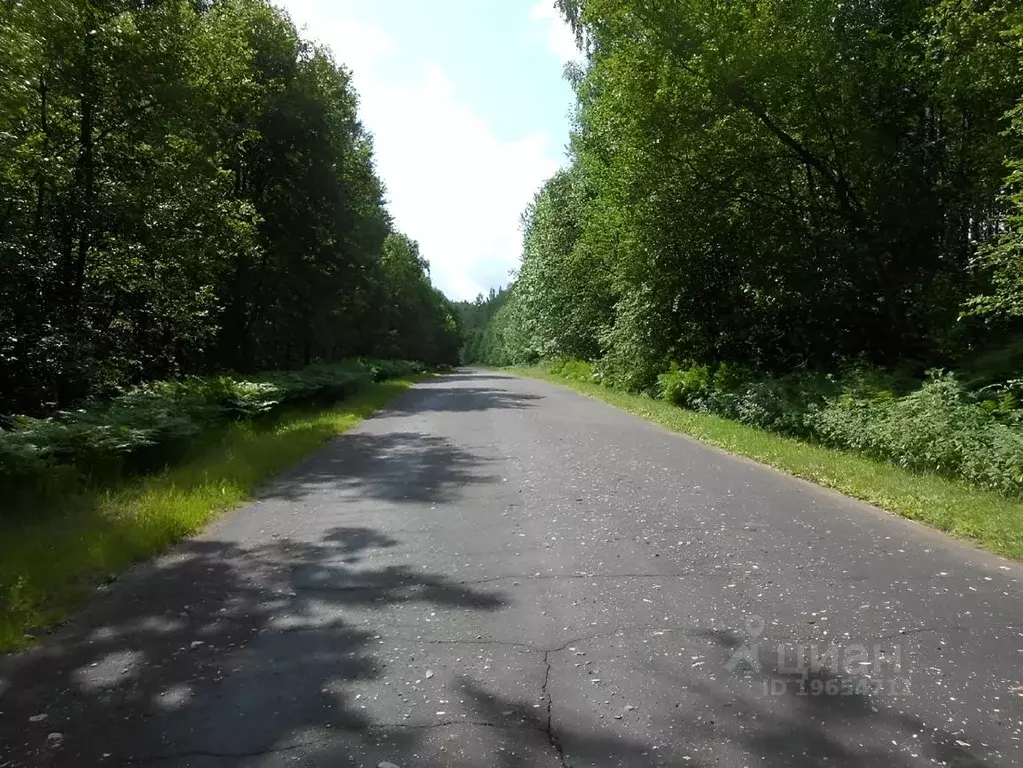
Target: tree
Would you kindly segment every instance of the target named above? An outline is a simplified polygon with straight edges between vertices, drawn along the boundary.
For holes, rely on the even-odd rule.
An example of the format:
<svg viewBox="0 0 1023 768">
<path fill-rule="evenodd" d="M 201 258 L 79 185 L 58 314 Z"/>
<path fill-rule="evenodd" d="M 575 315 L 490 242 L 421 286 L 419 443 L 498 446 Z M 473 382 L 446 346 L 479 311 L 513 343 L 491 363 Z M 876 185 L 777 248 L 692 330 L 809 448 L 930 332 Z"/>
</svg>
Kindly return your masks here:
<svg viewBox="0 0 1023 768">
<path fill-rule="evenodd" d="M 392 225 L 384 203 L 384 186 L 374 171 L 372 140 L 358 118 L 358 101 L 349 73 L 324 50 L 303 40 L 287 17 L 264 0 L 157 0 L 141 3 L 119 0 L 1 0 L 0 5 L 0 74 L 7 85 L 0 94 L 0 267 L 0 411 L 46 412 L 144 380 L 214 370 L 295 367 L 312 361 L 378 352 L 389 330 L 388 289 L 380 258 Z M 442 298 L 431 293 L 431 313 L 414 332 L 433 334 L 437 356 L 451 331 Z"/>
<path fill-rule="evenodd" d="M 403 234 L 391 233 L 384 244 L 381 266 L 388 298 L 388 338 L 386 350 L 390 356 L 421 360 L 432 363 L 453 363 L 457 361 L 460 338 L 454 306 L 429 281 L 429 263 L 420 255 L 418 243 Z"/>
<path fill-rule="evenodd" d="M 836 0 L 790 2 L 697 0 L 668 3 L 633 0 L 564 0 L 560 5 L 588 51 L 585 71 L 572 73 L 578 101 L 572 167 L 552 180 L 529 211 L 522 270 L 512 293 L 527 346 L 540 355 L 600 356 L 605 379 L 643 389 L 673 361 L 733 361 L 768 369 L 835 366 L 852 357 L 893 365 L 907 359 L 943 365 L 977 344 L 977 325 L 957 322 L 963 301 L 979 289 L 979 277 L 968 269 L 978 246 L 1000 231 L 1003 161 L 1013 147 L 1002 117 L 1023 92 L 1018 43 L 1005 33 L 1020 14 L 1016 3 L 984 1 L 841 3 Z"/>
<path fill-rule="evenodd" d="M 546 183 L 523 215 L 524 231 L 523 258 L 516 285 L 516 297 L 529 324 L 526 332 L 537 355 L 544 357 L 563 356 L 594 360 L 600 356 L 599 335 L 611 318 L 612 304 L 607 269 L 598 251 L 582 239 L 590 203 L 590 195 L 578 165 L 559 172 Z"/>
<path fill-rule="evenodd" d="M 1009 136 L 1015 142 L 1007 162 L 1009 173 L 1005 181 L 1005 193 L 1003 197 L 1007 212 L 1003 221 L 999 223 L 997 237 L 981 249 L 977 264 L 990 275 L 991 282 L 988 293 L 972 299 L 969 309 L 975 314 L 1007 318 L 1023 318 L 1023 96 L 1007 117 L 1010 121 Z M 1020 66 L 1023 66 L 1023 10 L 1016 13 L 1015 24 L 1005 35 L 1015 41 L 1020 57 Z"/>
</svg>

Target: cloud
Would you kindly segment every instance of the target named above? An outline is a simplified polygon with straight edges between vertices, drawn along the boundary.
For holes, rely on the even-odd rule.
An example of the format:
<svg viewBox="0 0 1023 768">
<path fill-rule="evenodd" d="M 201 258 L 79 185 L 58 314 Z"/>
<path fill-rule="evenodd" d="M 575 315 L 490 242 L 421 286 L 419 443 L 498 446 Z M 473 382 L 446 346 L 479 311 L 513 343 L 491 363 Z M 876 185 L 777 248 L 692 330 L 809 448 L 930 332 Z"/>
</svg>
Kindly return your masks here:
<svg viewBox="0 0 1023 768">
<path fill-rule="evenodd" d="M 530 10 L 530 21 L 537 25 L 548 48 L 563 64 L 573 61 L 580 61 L 582 57 L 572 30 L 555 6 L 553 0 L 541 0 Z"/>
<path fill-rule="evenodd" d="M 510 142 L 499 138 L 490 124 L 461 99 L 446 71 L 435 61 L 409 62 L 386 32 L 355 20 L 331 18 L 330 0 L 290 0 L 284 4 L 299 27 L 306 25 L 306 35 L 330 46 L 338 60 L 350 68 L 360 97 L 360 114 L 365 125 L 373 133 L 377 170 L 386 185 L 390 211 L 400 229 L 419 242 L 422 254 L 429 260 L 434 283 L 453 299 L 470 299 L 494 286 L 509 282 L 508 273 L 517 266 L 521 251 L 520 214 L 544 180 L 560 166 L 560 152 L 546 133 L 538 132 Z"/>
<path fill-rule="evenodd" d="M 328 12 L 320 11 L 320 3 L 315 0 L 291 0 L 283 5 L 305 37 L 329 46 L 340 62 L 353 71 L 370 72 L 383 59 L 397 50 L 396 42 L 382 31 L 368 24 L 352 19 L 335 19 L 330 17 Z"/>
</svg>

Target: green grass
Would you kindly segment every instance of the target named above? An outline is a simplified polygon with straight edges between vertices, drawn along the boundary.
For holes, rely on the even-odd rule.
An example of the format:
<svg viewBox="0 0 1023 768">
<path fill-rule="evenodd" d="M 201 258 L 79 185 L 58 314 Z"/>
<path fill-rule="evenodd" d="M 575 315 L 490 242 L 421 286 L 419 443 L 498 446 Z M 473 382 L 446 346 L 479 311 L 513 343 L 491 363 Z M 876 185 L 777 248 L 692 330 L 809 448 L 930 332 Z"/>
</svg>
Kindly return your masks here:
<svg viewBox="0 0 1023 768">
<path fill-rule="evenodd" d="M 65 490 L 57 476 L 38 516 L 0 524 L 0 652 L 25 648 L 34 641 L 33 632 L 56 624 L 87 597 L 92 587 L 117 575 L 135 562 L 153 556 L 181 538 L 197 532 L 223 511 L 244 503 L 262 480 L 288 467 L 339 433 L 345 432 L 410 385 L 412 380 L 393 380 L 370 385 L 358 395 L 327 408 L 288 411 L 270 420 L 235 423 L 212 429 L 182 462 L 158 474 L 125 480 L 105 489 Z"/>
<path fill-rule="evenodd" d="M 534 368 L 511 368 L 512 372 L 557 383 L 615 406 L 674 431 L 687 434 L 702 441 L 870 503 L 886 510 L 973 542 L 1002 555 L 1023 561 L 1023 502 L 934 475 L 914 473 L 852 453 L 835 450 L 778 435 L 713 415 L 689 411 L 662 401 L 610 389 L 591 382 L 572 380 Z"/>
</svg>

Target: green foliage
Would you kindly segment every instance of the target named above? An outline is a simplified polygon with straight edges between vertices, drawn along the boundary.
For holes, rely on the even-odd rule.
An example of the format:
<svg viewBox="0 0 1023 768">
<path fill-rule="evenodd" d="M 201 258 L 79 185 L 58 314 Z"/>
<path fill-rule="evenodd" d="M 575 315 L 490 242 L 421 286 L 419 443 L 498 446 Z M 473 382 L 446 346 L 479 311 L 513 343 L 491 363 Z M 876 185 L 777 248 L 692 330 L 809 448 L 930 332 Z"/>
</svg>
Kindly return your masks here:
<svg viewBox="0 0 1023 768">
<path fill-rule="evenodd" d="M 493 365 L 506 364 L 500 359 L 503 352 L 500 348 L 501 344 L 495 341 L 496 330 L 492 325 L 492 321 L 511 295 L 508 290 L 491 288 L 488 296 L 478 295 L 474 301 L 458 302 L 455 306 L 459 317 L 463 341 L 459 351 L 459 361 L 464 364 L 482 363 Z"/>
<path fill-rule="evenodd" d="M 600 382 L 600 377 L 591 364 L 584 361 L 570 358 L 555 358 L 542 362 L 541 369 L 560 378 L 582 382 Z"/>
<path fill-rule="evenodd" d="M 599 356 L 601 332 L 611 316 L 613 298 L 607 270 L 596 248 L 581 236 L 585 228 L 591 195 L 582 173 L 574 168 L 558 173 L 543 186 L 523 215 L 524 243 L 522 264 L 513 291 L 493 292 L 489 298 L 478 297 L 474 304 L 463 304 L 462 310 L 467 326 L 462 361 L 498 365 L 532 362 L 541 358 L 562 357 L 593 359 Z"/>
<path fill-rule="evenodd" d="M 723 364 L 714 369 L 704 364 L 683 368 L 676 365 L 659 377 L 660 398 L 693 411 L 713 413 L 751 426 L 856 452 L 914 471 L 925 471 L 965 480 L 975 486 L 1011 495 L 1023 495 L 1023 411 L 1017 409 L 1014 385 L 986 388 L 978 393 L 970 393 L 952 373 L 934 371 L 923 383 L 912 387 L 906 380 L 875 368 L 854 366 L 839 376 L 803 373 L 778 377 L 764 376 Z"/>
<path fill-rule="evenodd" d="M 479 296 L 474 304 L 462 303 L 460 309 L 465 325 L 464 340 L 460 355 L 462 362 L 467 364 L 476 363 L 497 366 L 510 365 L 514 363 L 533 363 L 540 359 L 540 351 L 535 347 L 527 326 L 525 310 L 509 289 L 498 292 L 493 291 L 488 299 Z"/>
<path fill-rule="evenodd" d="M 362 355 L 412 357 L 433 363 L 455 362 L 458 340 L 452 309 L 430 285 L 425 261 L 417 256 L 409 270 L 395 267 L 389 243 L 400 242 L 417 252 L 415 243 L 395 233 L 374 166 L 372 139 L 359 120 L 358 99 L 349 74 L 328 52 L 302 39 L 286 15 L 265 0 L 122 2 L 118 0 L 40 0 L 3 4 L 0 17 L 0 236 L 0 413 L 48 414 L 152 380 L 220 372 L 290 369 Z M 130 444 L 146 439 L 113 428 L 108 440 Z M 20 448 L 9 459 L 32 462 Z"/>
<path fill-rule="evenodd" d="M 556 173 L 543 187 L 523 215 L 524 237 L 522 264 L 517 277 L 515 293 L 520 309 L 518 316 L 528 349 L 545 358 L 563 356 L 592 360 L 600 355 L 599 332 L 611 318 L 611 295 L 606 268 L 595 250 L 582 240 L 591 193 L 581 172 L 575 167 Z"/>
<path fill-rule="evenodd" d="M 1007 193 L 1004 198 L 1010 212 L 1006 217 L 1004 230 L 997 239 L 985 245 L 978 255 L 976 265 L 990 276 L 989 292 L 971 299 L 968 304 L 968 311 L 981 316 L 990 315 L 1014 318 L 1023 317 L 1023 159 L 1011 162 L 1011 172 L 1006 180 Z M 1023 117 L 1017 121 L 1023 126 Z M 1018 112 L 1023 115 L 1023 106 Z"/>
<path fill-rule="evenodd" d="M 49 482 L 54 468 L 69 467 L 78 472 L 80 481 L 116 478 L 124 471 L 135 472 L 164 466 L 180 456 L 190 442 L 216 423 L 247 420 L 284 409 L 332 403 L 349 397 L 373 381 L 404 377 L 425 371 L 427 366 L 413 361 L 362 359 L 329 364 L 315 364 L 297 371 L 271 372 L 249 377 L 192 377 L 177 381 L 154 382 L 136 387 L 105 402 L 95 402 L 73 411 L 61 411 L 47 418 L 16 417 L 0 435 L 0 488 L 14 496 L 35 494 L 39 485 Z"/>
<path fill-rule="evenodd" d="M 550 179 L 524 214 L 523 264 L 509 296 L 501 337 L 517 344 L 490 356 L 515 362 L 563 355 L 598 361 L 605 381 L 632 391 L 655 391 L 657 377 L 672 360 L 729 361 L 772 372 L 804 368 L 837 370 L 849 359 L 894 367 L 909 359 L 919 367 L 948 366 L 998 343 L 1011 324 L 1019 268 L 1018 169 L 1005 185 L 1005 162 L 1019 164 L 1023 12 L 1012 2 L 842 3 L 837 0 L 735 3 L 713 0 L 652 3 L 635 0 L 563 0 L 559 5 L 587 46 L 587 65 L 572 75 L 578 106 L 569 167 Z M 974 303 L 1011 319 L 993 324 L 961 313 L 965 302 L 987 288 L 988 294 Z"/>
<path fill-rule="evenodd" d="M 48 512 L 14 519 L 0 517 L 0 652 L 18 650 L 32 643 L 31 631 L 55 624 L 90 595 L 92 586 L 107 580 L 141 559 L 157 554 L 173 542 L 202 528 L 221 511 L 244 503 L 257 485 L 347 429 L 405 389 L 411 382 L 399 379 L 370 385 L 357 395 L 333 406 L 280 409 L 268 418 L 232 421 L 209 430 L 191 443 L 187 456 L 164 471 L 121 480 L 112 486 L 81 484 L 60 485 L 52 468 L 43 487 Z"/>
<path fill-rule="evenodd" d="M 702 405 L 710 391 L 711 376 L 709 367 L 705 365 L 699 365 L 684 369 L 680 368 L 677 363 L 673 363 L 668 372 L 661 374 L 658 378 L 659 395 L 662 399 L 682 407 L 697 409 Z"/>
<path fill-rule="evenodd" d="M 964 361 L 960 371 L 967 386 L 971 389 L 979 389 L 990 386 L 998 386 L 1002 383 L 1017 378 L 1023 369 L 1023 335 L 1013 335 L 1003 339 L 1002 343 L 986 348 L 978 354 Z"/>
<path fill-rule="evenodd" d="M 542 363 L 542 370 L 577 382 L 593 381 L 762 429 L 861 453 L 915 471 L 935 472 L 1003 493 L 1022 493 L 1019 320 L 1023 315 L 1023 12 L 1015 2 L 845 3 L 834 0 L 736 3 L 714 0 L 653 3 L 636 0 L 560 0 L 559 6 L 588 52 L 586 66 L 571 73 L 578 103 L 569 166 L 550 179 L 525 211 L 522 268 L 481 333 L 480 359 L 495 365 Z M 962 375 L 924 373 L 929 368 L 956 368 Z"/>
<path fill-rule="evenodd" d="M 1011 122 L 1006 137 L 1012 142 L 1006 161 L 1009 173 L 1005 181 L 1002 198 L 1007 211 L 997 236 L 984 244 L 978 253 L 977 266 L 991 278 L 987 293 L 970 300 L 968 308 L 970 312 L 981 315 L 1015 318 L 1023 317 L 1023 95 L 1019 95 L 1017 104 L 1008 116 Z M 1013 44 L 1017 53 L 1017 67 L 1023 67 L 1023 9 L 1017 9 L 1012 19 L 1012 24 L 1003 34 Z"/>
<path fill-rule="evenodd" d="M 894 397 L 889 393 L 879 393 L 872 397 L 845 395 L 829 400 L 827 406 L 814 413 L 807 425 L 824 443 L 850 449 L 916 471 L 925 470 L 963 479 L 979 487 L 1016 495 L 1023 492 L 1023 415 L 1013 408 L 1013 400 L 979 402 L 967 392 L 952 374 L 935 372 L 918 390 L 903 397 Z"/>
<path fill-rule="evenodd" d="M 374 382 L 379 382 L 397 378 L 405 378 L 425 373 L 429 371 L 432 367 L 418 361 L 394 359 L 382 359 L 362 358 L 357 361 L 369 371 L 370 376 Z"/>
<path fill-rule="evenodd" d="M 389 331 L 381 349 L 386 356 L 419 359 L 431 364 L 448 364 L 456 362 L 461 339 L 456 318 L 457 311 L 452 303 L 430 284 L 428 262 L 420 255 L 418 244 L 404 235 L 391 233 L 384 242 L 381 268 L 387 286 L 389 302 L 381 314 L 389 320 Z"/>
</svg>

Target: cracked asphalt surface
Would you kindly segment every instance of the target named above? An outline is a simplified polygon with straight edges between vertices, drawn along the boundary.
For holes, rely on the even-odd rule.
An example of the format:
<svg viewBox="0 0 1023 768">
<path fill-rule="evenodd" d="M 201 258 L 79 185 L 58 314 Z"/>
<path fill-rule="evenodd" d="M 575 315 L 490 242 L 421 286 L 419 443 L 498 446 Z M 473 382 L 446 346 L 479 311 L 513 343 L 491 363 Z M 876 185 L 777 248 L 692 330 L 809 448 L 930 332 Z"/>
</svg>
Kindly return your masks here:
<svg viewBox="0 0 1023 768">
<path fill-rule="evenodd" d="M 717 451 L 554 385 L 490 372 L 465 371 L 420 383 L 366 422 L 268 485 L 256 500 L 166 556 L 125 576 L 33 653 L 0 662 L 0 767 L 121 766 L 196 768 L 307 766 L 796 766 L 1007 766 L 1023 764 L 1023 623 L 1021 567 L 825 490 Z"/>
</svg>

